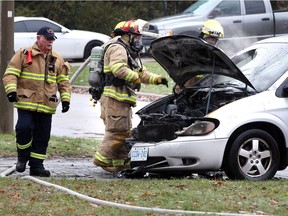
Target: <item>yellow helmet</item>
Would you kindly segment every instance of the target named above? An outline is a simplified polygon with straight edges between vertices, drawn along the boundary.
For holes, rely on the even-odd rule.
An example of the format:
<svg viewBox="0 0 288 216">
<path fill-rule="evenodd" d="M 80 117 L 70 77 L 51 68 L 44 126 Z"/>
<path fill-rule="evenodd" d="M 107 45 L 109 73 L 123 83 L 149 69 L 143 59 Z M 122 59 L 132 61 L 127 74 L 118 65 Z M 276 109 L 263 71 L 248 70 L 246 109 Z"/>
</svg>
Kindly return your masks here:
<svg viewBox="0 0 288 216">
<path fill-rule="evenodd" d="M 213 19 L 209 19 L 211 20 L 208 20 L 204 23 L 202 29 L 201 27 L 201 31 L 203 34 L 211 36 L 211 37 L 222 38 L 224 37 L 224 32 L 223 28 L 219 22 Z"/>
<path fill-rule="evenodd" d="M 142 35 L 141 34 L 139 30 L 139 27 L 135 20 L 130 20 L 126 21 L 122 21 L 117 24 L 114 29 L 113 32 L 115 36 L 121 35 L 129 33 L 138 35 Z"/>
</svg>

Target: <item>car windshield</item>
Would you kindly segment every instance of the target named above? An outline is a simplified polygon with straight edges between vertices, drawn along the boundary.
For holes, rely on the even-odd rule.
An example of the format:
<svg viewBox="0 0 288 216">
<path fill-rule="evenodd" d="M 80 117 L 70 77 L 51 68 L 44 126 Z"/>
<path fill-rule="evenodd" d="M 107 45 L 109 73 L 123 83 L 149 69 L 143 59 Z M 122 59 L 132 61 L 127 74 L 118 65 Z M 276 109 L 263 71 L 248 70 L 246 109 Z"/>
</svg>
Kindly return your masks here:
<svg viewBox="0 0 288 216">
<path fill-rule="evenodd" d="M 266 44 L 256 45 L 248 51 L 241 54 L 233 57 L 232 60 L 252 84 L 256 89 L 259 92 L 267 90 L 271 85 L 285 73 L 288 69 L 288 44 L 278 43 L 271 44 Z"/>
<path fill-rule="evenodd" d="M 272 44 L 262 44 L 256 45 L 252 47 L 247 51 L 233 57 L 232 56 L 232 60 L 247 78 L 250 82 L 255 88 L 257 92 L 261 92 L 266 90 L 282 76 L 288 69 L 288 44 L 278 43 L 274 43 Z M 240 88 L 248 88 L 248 90 L 253 91 L 250 87 L 247 86 L 243 83 L 235 79 L 220 75 L 213 75 L 213 87 L 221 87 L 230 86 Z M 199 82 L 198 85 L 203 86 L 211 85 L 211 75 L 208 75 L 204 80 Z"/>
<path fill-rule="evenodd" d="M 200 15 L 207 11 L 209 9 L 210 9 L 212 4 L 214 4 L 213 1 L 203 0 L 199 0 L 183 11 L 183 14 L 187 13 L 191 13 L 196 15 Z"/>
</svg>

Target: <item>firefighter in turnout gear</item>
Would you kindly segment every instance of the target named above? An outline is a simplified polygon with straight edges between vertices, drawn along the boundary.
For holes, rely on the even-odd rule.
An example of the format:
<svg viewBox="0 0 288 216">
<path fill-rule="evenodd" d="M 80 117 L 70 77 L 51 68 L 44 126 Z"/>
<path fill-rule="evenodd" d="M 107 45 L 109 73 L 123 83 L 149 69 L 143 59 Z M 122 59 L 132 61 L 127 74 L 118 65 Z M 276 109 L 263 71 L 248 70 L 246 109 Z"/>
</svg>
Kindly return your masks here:
<svg viewBox="0 0 288 216">
<path fill-rule="evenodd" d="M 139 54 L 143 47 L 141 43 L 141 34 L 137 22 L 133 20 L 118 23 L 111 35 L 113 37 L 109 43 L 104 45 L 104 62 L 105 86 L 100 99 L 101 107 L 101 117 L 105 125 L 105 134 L 103 139 L 94 156 L 94 164 L 101 167 L 105 170 L 110 172 L 122 170 L 129 167 L 129 162 L 127 159 L 128 151 L 125 146 L 125 139 L 130 136 L 132 125 L 131 121 L 132 115 L 132 107 L 136 106 L 136 98 L 135 89 L 139 91 L 141 83 L 158 85 L 162 84 L 168 87 L 168 83 L 167 79 L 155 74 L 148 72 L 147 70 L 142 64 Z"/>
<path fill-rule="evenodd" d="M 16 166 L 16 171 L 20 172 L 24 172 L 26 168 L 26 164 L 29 160 L 30 171 L 30 175 L 35 176 L 49 177 L 51 172 L 43 167 L 43 162 L 46 157 L 46 152 L 50 138 L 52 115 L 56 112 L 56 108 L 59 102 L 62 101 L 62 112 L 67 112 L 69 109 L 71 93 L 71 88 L 69 82 L 70 63 L 64 61 L 62 57 L 56 52 L 52 50 L 52 46 L 56 37 L 52 29 L 48 27 L 42 27 L 37 33 L 37 40 L 33 46 L 18 50 L 12 58 L 4 74 L 3 79 L 4 87 L 9 101 L 13 103 L 18 112 L 18 118 L 15 129 L 16 133 L 16 140 L 18 159 Z M 57 96 L 58 91 L 60 94 L 60 100 Z"/>
<path fill-rule="evenodd" d="M 207 20 L 203 25 L 201 29 L 200 27 L 201 32 L 199 36 L 199 38 L 203 39 L 204 40 L 208 43 L 212 45 L 217 47 L 219 40 L 219 38 L 223 38 L 224 36 L 224 32 L 223 28 L 220 23 L 217 20 L 211 19 L 209 20 Z"/>
<path fill-rule="evenodd" d="M 223 38 L 224 36 L 224 30 L 220 23 L 216 20 L 212 19 L 210 19 L 205 22 L 204 22 L 202 27 L 198 29 L 200 30 L 200 31 L 199 38 L 200 38 L 209 44 L 216 47 L 218 46 L 219 38 Z M 190 87 L 196 83 L 198 81 L 204 77 L 203 75 L 198 75 L 190 79 L 185 83 L 184 87 Z M 179 88 L 181 87 L 177 85 L 176 84 L 173 88 L 174 93 L 178 93 L 182 91 L 183 89 Z"/>
</svg>

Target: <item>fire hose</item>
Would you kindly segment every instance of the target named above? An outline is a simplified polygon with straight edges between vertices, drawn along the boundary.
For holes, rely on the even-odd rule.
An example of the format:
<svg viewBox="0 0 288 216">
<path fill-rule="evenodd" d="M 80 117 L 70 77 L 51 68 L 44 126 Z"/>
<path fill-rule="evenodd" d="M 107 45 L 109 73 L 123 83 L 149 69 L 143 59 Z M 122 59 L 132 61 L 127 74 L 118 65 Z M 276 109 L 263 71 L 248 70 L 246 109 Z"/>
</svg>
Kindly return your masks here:
<svg viewBox="0 0 288 216">
<path fill-rule="evenodd" d="M 133 206 L 125 204 L 121 204 L 90 197 L 64 187 L 59 185 L 47 182 L 31 176 L 24 176 L 20 179 L 23 179 L 30 180 L 34 182 L 42 185 L 46 187 L 53 187 L 61 191 L 63 191 L 70 195 L 75 196 L 83 200 L 99 205 L 103 205 L 113 207 L 137 211 L 141 211 L 153 213 L 170 214 L 190 214 L 207 215 L 238 216 L 252 216 L 249 214 L 227 213 L 221 212 L 208 212 L 196 211 L 176 210 L 170 209 L 152 208 L 137 206 Z M 15 165 L 0 174 L 0 177 L 5 177 L 9 175 L 15 171 Z"/>
</svg>

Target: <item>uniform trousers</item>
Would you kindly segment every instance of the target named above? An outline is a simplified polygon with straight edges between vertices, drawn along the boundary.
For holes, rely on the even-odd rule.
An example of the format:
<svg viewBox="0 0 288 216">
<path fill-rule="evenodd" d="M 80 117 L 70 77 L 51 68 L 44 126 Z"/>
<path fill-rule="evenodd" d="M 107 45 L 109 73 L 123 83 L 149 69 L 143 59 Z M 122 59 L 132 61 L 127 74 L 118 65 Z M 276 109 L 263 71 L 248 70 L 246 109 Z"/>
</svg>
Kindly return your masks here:
<svg viewBox="0 0 288 216">
<path fill-rule="evenodd" d="M 46 152 L 50 138 L 52 119 L 52 115 L 50 114 L 41 113 L 33 111 L 29 111 L 20 109 L 18 109 L 18 118 L 15 129 L 16 133 L 16 138 L 18 158 L 19 161 L 26 162 L 29 160 L 29 166 L 33 168 L 43 168 L 43 162 L 46 157 Z"/>
</svg>

